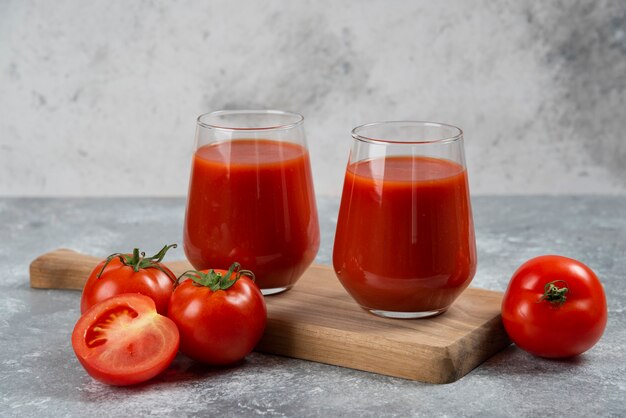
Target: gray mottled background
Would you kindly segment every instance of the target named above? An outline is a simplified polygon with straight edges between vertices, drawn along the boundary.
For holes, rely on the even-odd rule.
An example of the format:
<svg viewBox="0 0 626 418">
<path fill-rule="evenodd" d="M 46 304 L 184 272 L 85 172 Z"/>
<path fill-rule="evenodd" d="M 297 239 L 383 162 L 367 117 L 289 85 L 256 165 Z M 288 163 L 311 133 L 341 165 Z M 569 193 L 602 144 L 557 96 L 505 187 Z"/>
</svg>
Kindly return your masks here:
<svg viewBox="0 0 626 418">
<path fill-rule="evenodd" d="M 197 114 L 223 108 L 280 108 L 304 113 L 318 194 L 339 195 L 353 126 L 379 120 L 410 119 L 444 121 L 464 128 L 472 190 L 476 194 L 529 194 L 626 193 L 626 1 L 356 1 L 144 1 L 32 1 L 0 0 L 0 195 L 185 195 Z"/>
</svg>

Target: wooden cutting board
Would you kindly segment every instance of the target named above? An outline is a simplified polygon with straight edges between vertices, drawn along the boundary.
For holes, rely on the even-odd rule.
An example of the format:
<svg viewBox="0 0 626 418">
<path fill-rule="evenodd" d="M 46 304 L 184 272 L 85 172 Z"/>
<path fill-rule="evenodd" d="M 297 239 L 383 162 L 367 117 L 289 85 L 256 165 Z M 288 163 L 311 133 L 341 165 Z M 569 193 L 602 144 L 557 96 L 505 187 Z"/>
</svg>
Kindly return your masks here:
<svg viewBox="0 0 626 418">
<path fill-rule="evenodd" d="M 344 290 L 329 266 L 313 265 L 292 289 L 281 294 L 266 297 L 268 319 L 266 331 L 256 351 L 286 356 L 431 383 L 448 383 L 458 380 L 492 355 L 510 344 L 501 322 L 500 309 L 502 293 L 474 288 L 468 288 L 445 314 L 429 319 L 405 320 L 380 318 L 361 309 Z M 30 264 L 30 283 L 32 288 L 82 289 L 88 275 L 101 259 L 64 249 L 60 249 L 38 257 Z M 177 276 L 191 267 L 185 260 L 166 263 Z"/>
</svg>

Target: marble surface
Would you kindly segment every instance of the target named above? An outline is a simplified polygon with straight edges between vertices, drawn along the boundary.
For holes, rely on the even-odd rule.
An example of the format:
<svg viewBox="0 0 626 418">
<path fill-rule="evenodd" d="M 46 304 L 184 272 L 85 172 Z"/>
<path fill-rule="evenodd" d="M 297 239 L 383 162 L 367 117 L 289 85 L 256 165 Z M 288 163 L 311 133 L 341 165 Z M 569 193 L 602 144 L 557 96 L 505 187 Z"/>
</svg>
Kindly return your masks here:
<svg viewBox="0 0 626 418">
<path fill-rule="evenodd" d="M 626 266 L 626 197 L 480 197 L 473 199 L 479 260 L 479 268 L 473 286 L 504 291 L 512 271 L 527 258 L 546 253 L 557 253 L 579 259 L 594 269 L 606 287 L 610 317 L 604 336 L 594 348 L 574 360 L 550 361 L 533 357 L 512 346 L 499 353 L 460 380 L 449 385 L 432 385 L 305 361 L 252 353 L 240 368 L 210 369 L 180 356 L 166 372 L 149 383 L 131 388 L 114 388 L 96 382 L 86 374 L 74 356 L 70 343 L 71 330 L 79 315 L 80 292 L 30 289 L 28 283 L 28 263 L 39 254 L 62 246 L 100 256 L 138 246 L 148 251 L 157 250 L 163 243 L 180 242 L 184 208 L 183 199 L 22 199 L 0 198 L 0 274 L 0 416 L 199 416 L 428 416 L 625 416 L 626 410 L 626 288 L 623 283 Z M 326 197 L 318 199 L 322 236 L 318 263 L 330 263 L 338 200 Z M 174 251 L 171 258 L 183 256 L 180 248 Z"/>
<path fill-rule="evenodd" d="M 278 108 L 304 113 L 318 194 L 339 195 L 353 127 L 373 121 L 407 119 L 447 122 L 464 128 L 472 191 L 476 194 L 537 194 L 626 193 L 626 146 L 623 129 L 626 89 L 626 2 L 620 0 L 491 1 L 285 0 L 140 1 L 1 0 L 0 11 L 0 195 L 95 196 L 184 196 L 197 114 L 224 108 Z"/>
</svg>

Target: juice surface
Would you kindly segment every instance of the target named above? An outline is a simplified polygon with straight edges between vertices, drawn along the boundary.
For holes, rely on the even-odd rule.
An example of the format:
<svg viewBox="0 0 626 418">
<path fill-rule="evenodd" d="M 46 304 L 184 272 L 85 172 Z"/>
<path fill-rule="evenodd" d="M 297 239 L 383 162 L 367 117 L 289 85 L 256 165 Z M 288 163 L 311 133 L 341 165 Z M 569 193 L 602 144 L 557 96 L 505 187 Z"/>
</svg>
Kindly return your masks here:
<svg viewBox="0 0 626 418">
<path fill-rule="evenodd" d="M 199 148 L 194 154 L 184 231 L 185 254 L 193 266 L 198 269 L 215 268 L 227 268 L 234 262 L 239 262 L 243 268 L 255 272 L 257 285 L 263 289 L 289 287 L 296 281 L 313 260 L 319 247 L 319 228 L 311 176 L 308 151 L 301 145 L 271 140 L 245 139 L 211 144 Z"/>
<path fill-rule="evenodd" d="M 446 309 L 469 284 L 474 275 L 476 267 L 476 253 L 466 171 L 461 165 L 448 160 L 427 157 L 395 156 L 358 161 L 347 167 L 334 247 L 333 262 L 336 273 L 345 288 L 363 308 L 399 312 L 423 312 Z"/>
</svg>

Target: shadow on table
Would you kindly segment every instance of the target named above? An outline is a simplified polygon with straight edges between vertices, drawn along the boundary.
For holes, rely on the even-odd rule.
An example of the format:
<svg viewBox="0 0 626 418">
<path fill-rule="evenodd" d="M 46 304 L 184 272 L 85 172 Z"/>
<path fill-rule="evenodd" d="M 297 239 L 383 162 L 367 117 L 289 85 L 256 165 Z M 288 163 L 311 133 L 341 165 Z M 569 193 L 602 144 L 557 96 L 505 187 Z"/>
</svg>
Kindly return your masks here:
<svg viewBox="0 0 626 418">
<path fill-rule="evenodd" d="M 82 375 L 80 383 L 76 386 L 80 388 L 78 397 L 81 401 L 97 403 L 102 401 L 118 399 L 122 401 L 133 395 L 140 395 L 147 392 L 159 393 L 172 387 L 189 382 L 198 382 L 209 381 L 220 376 L 227 375 L 234 372 L 238 369 L 245 367 L 247 363 L 245 359 L 238 363 L 225 367 L 212 367 L 186 357 L 179 353 L 171 365 L 164 371 L 153 379 L 143 383 L 127 386 L 112 386 L 101 383 L 90 377 L 82 367 L 76 361 L 76 368 L 81 370 L 75 371 L 74 376 Z"/>
<path fill-rule="evenodd" d="M 561 359 L 550 359 L 534 356 L 524 351 L 513 344 L 495 355 L 489 359 L 475 371 L 480 372 L 481 370 L 488 371 L 492 374 L 496 372 L 503 375 L 554 375 L 570 373 L 586 365 L 589 361 L 585 354 L 569 358 Z"/>
<path fill-rule="evenodd" d="M 237 363 L 228 366 L 218 367 L 213 367 L 191 359 L 179 353 L 171 365 L 162 373 L 144 384 L 136 385 L 136 387 L 142 386 L 161 385 L 171 383 L 175 384 L 190 381 L 200 381 L 211 377 L 215 377 L 231 373 L 232 371 L 245 365 L 246 361 L 245 359 Z"/>
</svg>

